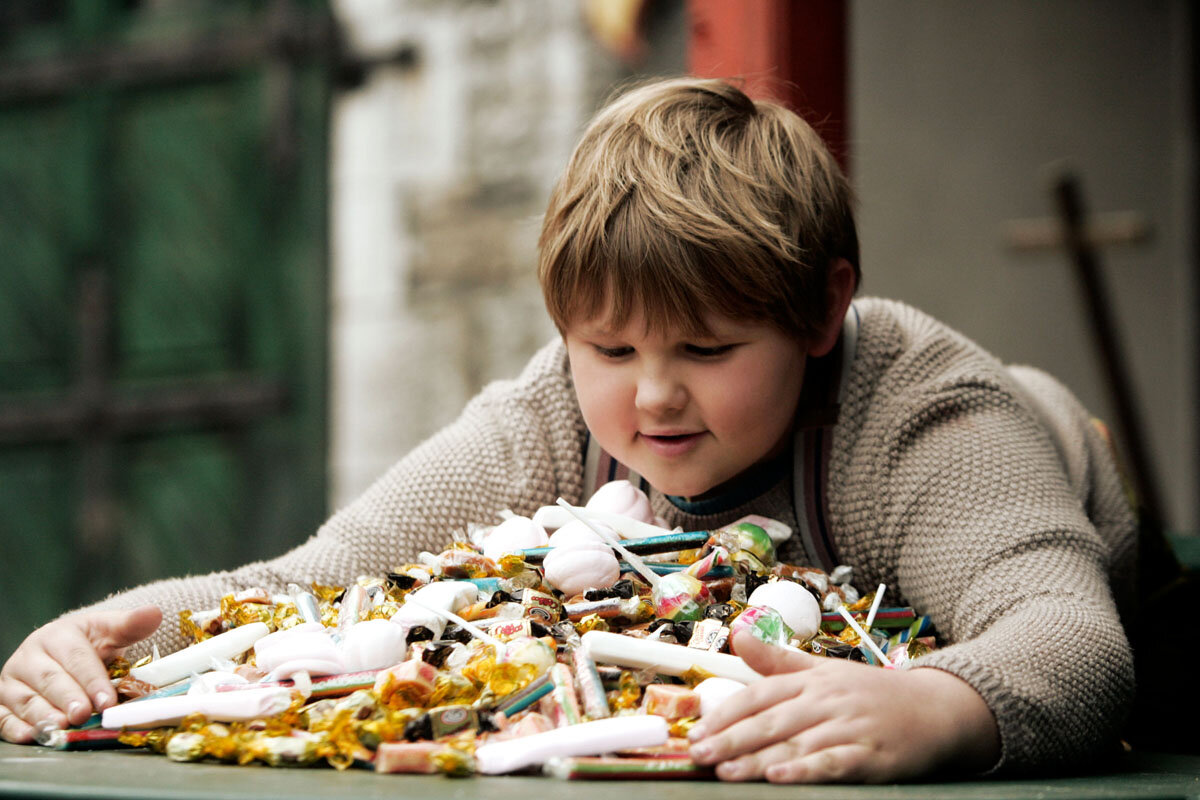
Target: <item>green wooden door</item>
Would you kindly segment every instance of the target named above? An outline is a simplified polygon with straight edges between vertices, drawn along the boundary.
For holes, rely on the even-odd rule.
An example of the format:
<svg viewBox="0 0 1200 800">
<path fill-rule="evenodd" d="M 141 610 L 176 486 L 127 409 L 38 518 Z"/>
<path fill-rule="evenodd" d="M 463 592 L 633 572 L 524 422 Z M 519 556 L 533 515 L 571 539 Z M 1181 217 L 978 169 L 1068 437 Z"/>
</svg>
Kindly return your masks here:
<svg viewBox="0 0 1200 800">
<path fill-rule="evenodd" d="M 311 533 L 324 517 L 324 436 L 327 119 L 329 84 L 324 38 L 329 15 L 323 3 L 164 0 L 3 0 L 0 9 L 0 577 L 5 613 L 0 614 L 0 653 L 7 655 L 31 628 L 72 607 L 156 578 L 228 568 L 283 551 Z"/>
</svg>

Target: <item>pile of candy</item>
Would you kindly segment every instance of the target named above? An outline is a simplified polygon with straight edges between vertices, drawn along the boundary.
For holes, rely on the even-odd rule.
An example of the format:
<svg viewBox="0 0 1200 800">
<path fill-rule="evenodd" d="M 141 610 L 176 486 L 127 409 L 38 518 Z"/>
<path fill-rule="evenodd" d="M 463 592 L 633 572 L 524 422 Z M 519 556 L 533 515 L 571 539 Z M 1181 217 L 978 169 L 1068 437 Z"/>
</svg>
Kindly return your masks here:
<svg viewBox="0 0 1200 800">
<path fill-rule="evenodd" d="M 614 482 L 597 493 L 585 508 L 549 506 L 530 519 L 511 515 L 495 528 L 475 530 L 443 552 L 347 587 L 290 586 L 286 596 L 253 589 L 225 596 L 219 608 L 181 614 L 181 627 L 197 644 L 136 666 L 117 663 L 110 669 L 122 702 L 77 729 L 40 731 L 40 743 L 65 750 L 144 745 L 179 761 L 214 759 L 245 764 L 362 766 L 388 773 L 500 774 L 536 768 L 568 778 L 697 777 L 708 773 L 688 759 L 686 734 L 699 718 L 760 677 L 729 649 L 739 630 L 776 645 L 893 668 L 931 649 L 928 621 L 909 608 L 879 608 L 885 587 L 864 596 L 853 587 L 850 567 L 824 571 L 778 563 L 774 551 L 791 532 L 776 521 L 753 516 L 711 533 L 668 531 L 656 524 L 646 496 L 627 482 Z"/>
</svg>

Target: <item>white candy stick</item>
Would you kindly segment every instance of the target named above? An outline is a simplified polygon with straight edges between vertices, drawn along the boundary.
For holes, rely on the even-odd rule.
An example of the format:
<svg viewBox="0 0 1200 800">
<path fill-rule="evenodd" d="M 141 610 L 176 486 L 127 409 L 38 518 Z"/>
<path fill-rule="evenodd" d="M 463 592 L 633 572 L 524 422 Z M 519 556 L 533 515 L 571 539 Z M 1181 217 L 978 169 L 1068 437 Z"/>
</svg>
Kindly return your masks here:
<svg viewBox="0 0 1200 800">
<path fill-rule="evenodd" d="M 292 701 L 290 689 L 270 687 L 265 688 L 191 695 L 182 695 L 125 703 L 105 709 L 102 715 L 102 727 L 109 729 L 135 729 L 177 725 L 184 717 L 194 713 L 201 713 L 210 721 L 228 722 L 254 720 L 279 714 L 288 708 Z"/>
<path fill-rule="evenodd" d="M 874 641 L 863 629 L 843 605 L 838 608 L 839 613 L 858 635 L 860 639 L 860 646 L 865 646 L 872 653 L 882 666 L 891 666 L 891 663 L 879 648 Z"/>
<path fill-rule="evenodd" d="M 616 513 L 581 507 L 570 506 L 570 510 L 579 516 L 608 525 L 626 538 L 644 538 L 669 534 L 675 531 L 636 520 Z"/>
<path fill-rule="evenodd" d="M 214 660 L 226 660 L 245 652 L 257 641 L 269 633 L 269 627 L 260 621 L 238 627 L 131 670 L 131 676 L 157 687 L 167 685 L 196 673 L 203 673 L 212 669 Z"/>
<path fill-rule="evenodd" d="M 593 525 L 572 506 L 560 497 L 557 502 L 561 506 L 565 508 L 614 549 L 653 587 L 657 586 L 659 578 L 644 562 L 641 558 L 629 551 L 600 529 Z"/>
<path fill-rule="evenodd" d="M 662 717 L 651 715 L 638 715 L 604 719 L 567 726 L 515 739 L 484 745 L 476 749 L 475 760 L 478 771 L 485 774 L 500 774 L 514 771 L 558 757 L 597 755 L 620 749 L 635 747 L 648 747 L 665 744 L 668 738 L 668 722 Z"/>
<path fill-rule="evenodd" d="M 641 669 L 652 668 L 663 674 L 679 676 L 694 666 L 702 669 L 714 675 L 747 683 L 755 682 L 763 677 L 737 656 L 686 647 L 682 645 L 636 638 L 603 631 L 589 631 L 581 637 L 582 644 L 594 661 Z"/>
<path fill-rule="evenodd" d="M 406 597 L 406 602 L 410 602 L 447 620 L 455 622 L 477 638 L 496 648 L 498 657 L 502 656 L 506 647 L 505 643 L 489 634 L 460 616 L 450 611 L 432 606 L 417 599 L 411 594 Z"/>
<path fill-rule="evenodd" d="M 886 590 L 885 584 L 881 583 L 878 587 L 867 617 L 864 626 L 868 631 L 872 627 L 873 621 L 878 610 Z"/>
</svg>

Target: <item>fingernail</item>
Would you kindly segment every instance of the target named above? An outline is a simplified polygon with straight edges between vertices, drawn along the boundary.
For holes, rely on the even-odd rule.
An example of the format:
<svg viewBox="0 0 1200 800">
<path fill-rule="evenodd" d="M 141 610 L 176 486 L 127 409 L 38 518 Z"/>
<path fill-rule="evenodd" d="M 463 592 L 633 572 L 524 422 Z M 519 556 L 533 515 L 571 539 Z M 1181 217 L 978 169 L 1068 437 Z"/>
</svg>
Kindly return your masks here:
<svg viewBox="0 0 1200 800">
<path fill-rule="evenodd" d="M 110 701 L 110 696 L 108 693 L 101 691 L 95 695 L 94 705 L 97 710 L 101 709 Z"/>
<path fill-rule="evenodd" d="M 735 779 L 740 777 L 744 771 L 742 765 L 738 762 L 726 762 L 717 767 L 721 778 Z"/>
<path fill-rule="evenodd" d="M 69 721 L 76 716 L 77 713 L 84 707 L 82 702 L 78 701 L 73 701 L 68 706 L 66 713 Z"/>
<path fill-rule="evenodd" d="M 690 748 L 689 752 L 693 759 L 702 760 L 706 760 L 712 756 L 712 746 L 702 743 L 694 745 Z"/>
<path fill-rule="evenodd" d="M 52 718 L 46 718 L 34 724 L 35 732 L 38 734 L 46 733 L 62 729 L 63 725 L 56 719 Z"/>
<path fill-rule="evenodd" d="M 694 742 L 704 738 L 707 736 L 707 730 L 703 725 L 697 724 L 691 728 L 688 734 L 688 740 Z"/>
</svg>

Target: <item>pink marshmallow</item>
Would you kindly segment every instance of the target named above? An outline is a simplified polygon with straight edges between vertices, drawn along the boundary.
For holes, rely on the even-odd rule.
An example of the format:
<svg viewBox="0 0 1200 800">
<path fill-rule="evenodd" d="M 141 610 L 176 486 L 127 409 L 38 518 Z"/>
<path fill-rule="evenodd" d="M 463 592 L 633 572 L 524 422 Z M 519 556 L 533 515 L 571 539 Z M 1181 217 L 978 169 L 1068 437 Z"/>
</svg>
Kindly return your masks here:
<svg viewBox="0 0 1200 800">
<path fill-rule="evenodd" d="M 619 514 L 647 524 L 656 524 L 656 520 L 647 495 L 627 480 L 620 480 L 607 483 L 600 487 L 587 502 L 586 509 Z"/>
</svg>

